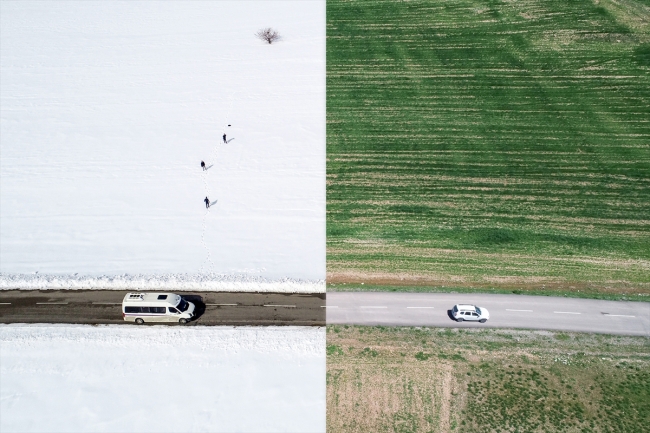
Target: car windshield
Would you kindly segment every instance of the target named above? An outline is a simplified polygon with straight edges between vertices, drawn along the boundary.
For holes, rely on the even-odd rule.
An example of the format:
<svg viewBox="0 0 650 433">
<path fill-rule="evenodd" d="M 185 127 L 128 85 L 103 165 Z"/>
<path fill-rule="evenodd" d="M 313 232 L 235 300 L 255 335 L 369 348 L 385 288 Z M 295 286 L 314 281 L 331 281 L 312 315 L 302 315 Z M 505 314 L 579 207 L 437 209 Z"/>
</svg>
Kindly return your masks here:
<svg viewBox="0 0 650 433">
<path fill-rule="evenodd" d="M 175 307 L 182 312 L 186 311 L 187 310 L 189 306 L 188 302 L 181 298 L 179 304 Z"/>
<path fill-rule="evenodd" d="M 479 307 L 476 307 L 476 313 L 480 315 L 481 313 L 481 311 Z"/>
</svg>

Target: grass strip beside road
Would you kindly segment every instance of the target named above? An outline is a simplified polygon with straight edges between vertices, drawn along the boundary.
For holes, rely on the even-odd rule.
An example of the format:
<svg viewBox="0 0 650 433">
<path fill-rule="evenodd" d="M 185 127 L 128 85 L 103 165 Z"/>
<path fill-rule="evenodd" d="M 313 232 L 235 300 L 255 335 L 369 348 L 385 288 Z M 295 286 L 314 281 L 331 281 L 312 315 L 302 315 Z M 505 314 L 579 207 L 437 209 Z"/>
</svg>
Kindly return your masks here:
<svg viewBox="0 0 650 433">
<path fill-rule="evenodd" d="M 635 432 L 650 424 L 650 344 L 646 338 L 555 332 L 490 329 L 413 328 L 345 326 L 327 326 L 327 432 L 417 432 L 421 431 L 526 432 Z"/>
<path fill-rule="evenodd" d="M 423 286 L 544 291 L 550 286 L 570 294 L 587 286 L 596 295 L 650 294 L 650 49 L 650 5 L 647 1 L 531 0 L 500 2 L 481 0 L 450 0 L 445 2 L 374 0 L 331 0 L 327 9 L 327 258 L 328 282 L 403 287 Z"/>
<path fill-rule="evenodd" d="M 650 302 L 650 293 L 635 293 L 631 290 L 621 292 L 620 289 L 609 293 L 605 288 L 598 287 L 594 288 L 586 287 L 579 289 L 570 286 L 564 289 L 550 287 L 537 289 L 514 289 L 491 287 L 433 286 L 425 285 L 421 286 L 413 285 L 380 285 L 351 283 L 327 284 L 327 292 L 396 292 L 419 293 L 475 293 L 519 295 L 540 296 L 563 297 L 620 301 L 629 301 Z"/>
</svg>

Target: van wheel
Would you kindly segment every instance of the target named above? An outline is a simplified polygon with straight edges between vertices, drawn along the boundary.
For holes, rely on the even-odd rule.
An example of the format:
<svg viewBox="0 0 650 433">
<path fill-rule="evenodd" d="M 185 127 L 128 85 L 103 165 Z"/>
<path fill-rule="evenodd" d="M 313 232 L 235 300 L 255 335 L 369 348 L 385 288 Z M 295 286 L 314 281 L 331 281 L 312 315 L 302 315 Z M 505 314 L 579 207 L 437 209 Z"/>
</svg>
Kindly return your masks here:
<svg viewBox="0 0 650 433">
<path fill-rule="evenodd" d="M 462 322 L 465 320 L 463 318 L 459 318 L 458 317 L 457 322 Z"/>
<path fill-rule="evenodd" d="M 478 321 L 481 323 L 484 323 L 488 320 L 486 319 L 482 319 Z"/>
<path fill-rule="evenodd" d="M 135 321 L 136 324 L 144 324 L 144 320 L 141 318 L 137 318 Z"/>
<path fill-rule="evenodd" d="M 188 322 L 187 319 L 183 318 L 181 318 L 180 320 L 179 318 L 179 323 L 182 324 L 186 324 Z"/>
</svg>

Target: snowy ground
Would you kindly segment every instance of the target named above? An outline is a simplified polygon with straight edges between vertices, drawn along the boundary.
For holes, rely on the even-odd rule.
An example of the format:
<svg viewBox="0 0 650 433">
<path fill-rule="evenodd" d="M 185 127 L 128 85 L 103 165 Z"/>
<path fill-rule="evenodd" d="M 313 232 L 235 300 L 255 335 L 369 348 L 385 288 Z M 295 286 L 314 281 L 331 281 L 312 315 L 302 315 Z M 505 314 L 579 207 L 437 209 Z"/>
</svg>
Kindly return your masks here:
<svg viewBox="0 0 650 433">
<path fill-rule="evenodd" d="M 231 432 L 325 432 L 325 330 L 321 328 L 267 328 L 177 327 L 14 325 L 0 325 L 0 432 L 171 432 L 188 431 Z"/>
<path fill-rule="evenodd" d="M 325 0 L 319 1 L 164 1 L 120 2 L 0 1 L 0 135 L 0 284 L 37 272 L 45 277 L 31 278 L 35 288 L 50 276 L 80 274 L 73 279 L 121 276 L 124 281 L 164 274 L 171 280 L 199 281 L 214 273 L 224 281 L 308 281 L 308 285 L 325 278 Z M 277 27 L 284 39 L 270 46 L 254 38 L 255 31 L 266 26 Z M 206 211 L 203 200 L 207 195 L 214 204 Z M 210 169 L 201 172 L 199 161 L 204 160 Z M 221 143 L 225 131 L 229 143 Z"/>
<path fill-rule="evenodd" d="M 83 289 L 122 290 L 160 290 L 165 291 L 170 289 L 186 291 L 254 292 L 297 293 L 325 293 L 325 280 L 311 281 L 288 279 L 278 279 L 274 280 L 248 275 L 222 275 L 208 274 L 198 275 L 176 274 L 142 275 L 133 274 L 100 276 L 76 275 L 48 275 L 6 274 L 0 276 L 0 290 L 20 289 L 25 290 L 54 290 L 58 289 L 75 290 Z"/>
</svg>

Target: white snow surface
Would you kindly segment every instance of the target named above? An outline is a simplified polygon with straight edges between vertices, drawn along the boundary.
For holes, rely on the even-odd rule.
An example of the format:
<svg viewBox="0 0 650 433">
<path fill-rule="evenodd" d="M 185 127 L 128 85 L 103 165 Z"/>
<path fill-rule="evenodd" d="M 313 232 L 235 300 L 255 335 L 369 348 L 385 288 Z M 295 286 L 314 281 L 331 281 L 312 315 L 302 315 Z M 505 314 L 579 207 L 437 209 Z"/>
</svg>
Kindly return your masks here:
<svg viewBox="0 0 650 433">
<path fill-rule="evenodd" d="M 50 275 L 0 274 L 0 290 L 56 290 L 64 289 L 69 290 L 90 289 L 113 290 L 180 290 L 230 292 L 264 292 L 287 293 L 325 293 L 326 289 L 325 281 L 307 281 L 287 279 L 274 280 L 246 275 L 187 275 L 183 274 L 159 275 L 105 275 L 101 276 L 69 275 Z"/>
<path fill-rule="evenodd" d="M 43 281 L 69 278 L 69 287 L 96 279 L 146 280 L 154 284 L 174 280 L 186 285 L 213 278 L 213 286 L 250 283 L 265 290 L 291 281 L 313 286 L 325 277 L 325 1 L 45 1 L 0 1 L 0 287 L 22 278 L 37 288 Z M 253 35 L 267 25 L 276 28 L 284 39 L 269 46 Z M 213 205 L 206 211 L 203 200 L 207 195 Z M 210 169 L 202 171 L 199 164 L 202 159 Z M 229 143 L 221 141 L 225 132 Z"/>
<path fill-rule="evenodd" d="M 325 432 L 325 328 L 272 327 L 264 328 L 138 326 L 0 325 L 0 432 Z"/>
</svg>

